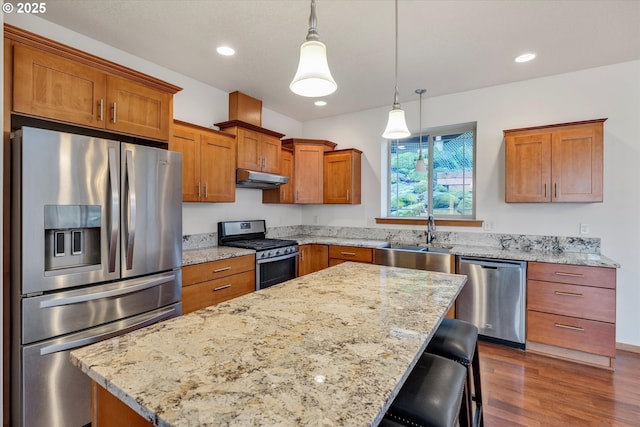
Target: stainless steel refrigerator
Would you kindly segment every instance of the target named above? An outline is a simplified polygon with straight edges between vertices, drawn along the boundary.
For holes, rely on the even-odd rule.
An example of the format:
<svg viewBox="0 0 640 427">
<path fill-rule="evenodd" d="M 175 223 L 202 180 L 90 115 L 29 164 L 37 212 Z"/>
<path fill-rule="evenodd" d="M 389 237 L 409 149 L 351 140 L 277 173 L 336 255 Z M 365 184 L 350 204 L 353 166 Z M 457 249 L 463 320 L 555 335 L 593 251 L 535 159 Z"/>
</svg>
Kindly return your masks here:
<svg viewBox="0 0 640 427">
<path fill-rule="evenodd" d="M 180 154 L 160 149 L 103 139 L 28 127 L 16 131 L 12 140 L 12 290 L 12 426 L 81 427 L 91 423 L 90 380 L 69 362 L 69 352 L 75 348 L 118 335 L 181 314 L 181 271 L 182 241 L 181 180 L 182 160 Z"/>
</svg>

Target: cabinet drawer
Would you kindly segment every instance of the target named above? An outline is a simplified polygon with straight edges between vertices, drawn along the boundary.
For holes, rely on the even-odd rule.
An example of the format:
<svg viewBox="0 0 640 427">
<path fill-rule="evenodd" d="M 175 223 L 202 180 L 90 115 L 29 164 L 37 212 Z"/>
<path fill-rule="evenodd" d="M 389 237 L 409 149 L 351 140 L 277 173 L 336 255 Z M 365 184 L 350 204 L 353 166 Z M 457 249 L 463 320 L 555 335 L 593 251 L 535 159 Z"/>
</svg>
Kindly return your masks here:
<svg viewBox="0 0 640 427">
<path fill-rule="evenodd" d="M 255 275 L 253 271 L 249 271 L 243 273 L 208 281 L 183 288 L 182 298 L 183 314 L 185 314 L 246 294 L 253 292 L 255 289 Z"/>
<path fill-rule="evenodd" d="M 611 289 L 540 281 L 534 280 L 527 280 L 527 308 L 531 310 L 606 322 L 615 323 L 615 291 Z"/>
<path fill-rule="evenodd" d="M 183 287 L 206 281 L 223 277 L 250 270 L 253 271 L 255 264 L 255 255 L 247 255 L 236 257 L 183 267 Z"/>
<path fill-rule="evenodd" d="M 528 311 L 527 318 L 527 340 L 550 345 L 611 357 L 615 357 L 615 324 L 575 318 L 532 311 Z"/>
<path fill-rule="evenodd" d="M 533 262 L 528 262 L 527 278 L 541 281 L 565 283 L 615 289 L 616 277 L 616 269 L 612 268 L 571 265 Z"/>
<path fill-rule="evenodd" d="M 329 248 L 329 258 L 346 260 L 349 261 L 355 261 L 359 262 L 372 263 L 372 254 L 373 252 L 371 248 L 366 248 L 347 246 L 343 246 L 331 245 Z"/>
</svg>

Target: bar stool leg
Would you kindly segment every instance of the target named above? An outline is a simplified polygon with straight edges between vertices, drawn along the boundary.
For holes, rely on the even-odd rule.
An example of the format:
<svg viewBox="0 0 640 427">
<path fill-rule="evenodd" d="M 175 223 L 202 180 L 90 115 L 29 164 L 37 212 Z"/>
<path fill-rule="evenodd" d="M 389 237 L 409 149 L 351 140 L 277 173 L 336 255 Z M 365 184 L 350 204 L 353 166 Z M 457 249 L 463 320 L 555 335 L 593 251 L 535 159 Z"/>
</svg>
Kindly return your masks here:
<svg viewBox="0 0 640 427">
<path fill-rule="evenodd" d="M 472 401 L 476 404 L 474 417 L 472 417 L 473 423 L 473 427 L 484 427 L 483 409 L 482 392 L 481 388 L 480 371 L 478 344 L 476 342 L 474 354 L 472 361 L 472 371 L 474 387 L 473 394 L 469 393 L 470 399 Z M 470 414 L 472 414 L 472 407 L 470 406 Z"/>
</svg>

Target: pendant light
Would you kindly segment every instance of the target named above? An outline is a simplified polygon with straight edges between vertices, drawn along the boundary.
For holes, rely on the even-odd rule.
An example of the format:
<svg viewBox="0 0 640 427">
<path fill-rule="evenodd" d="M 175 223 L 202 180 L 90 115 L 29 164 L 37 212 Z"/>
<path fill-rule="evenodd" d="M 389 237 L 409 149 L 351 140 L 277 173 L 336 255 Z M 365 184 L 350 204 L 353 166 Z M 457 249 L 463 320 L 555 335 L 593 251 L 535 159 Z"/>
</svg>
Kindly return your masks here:
<svg viewBox="0 0 640 427">
<path fill-rule="evenodd" d="M 422 156 L 422 96 L 426 91 L 426 89 L 416 89 L 414 93 L 418 93 L 420 98 L 419 115 L 419 122 L 420 126 L 419 131 L 419 156 L 415 168 L 414 172 L 419 173 L 427 173 L 426 168 L 424 160 Z"/>
<path fill-rule="evenodd" d="M 309 21 L 309 29 L 305 42 L 301 45 L 298 69 L 294 78 L 290 85 L 290 90 L 298 95 L 308 97 L 319 97 L 328 95 L 332 93 L 337 89 L 337 85 L 332 76 L 329 69 L 326 53 L 326 47 L 319 39 L 317 31 L 317 21 L 315 9 L 316 4 L 316 0 L 311 0 L 311 11 Z"/>
<path fill-rule="evenodd" d="M 398 86 L 397 82 L 398 80 L 398 0 L 395 0 L 395 90 L 394 101 L 389 116 L 386 128 L 382 136 L 386 139 L 401 139 L 410 136 L 410 133 L 406 124 L 405 118 L 405 114 L 399 103 Z"/>
</svg>

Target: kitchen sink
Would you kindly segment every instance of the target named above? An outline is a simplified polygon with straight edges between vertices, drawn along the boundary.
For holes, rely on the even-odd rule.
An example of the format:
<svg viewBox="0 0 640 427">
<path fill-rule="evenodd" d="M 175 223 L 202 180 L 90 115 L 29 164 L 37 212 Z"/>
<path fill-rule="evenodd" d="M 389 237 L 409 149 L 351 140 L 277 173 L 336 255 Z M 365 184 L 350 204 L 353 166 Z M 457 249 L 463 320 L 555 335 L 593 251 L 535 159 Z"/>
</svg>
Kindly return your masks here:
<svg viewBox="0 0 640 427">
<path fill-rule="evenodd" d="M 449 253 L 451 247 L 443 246 L 431 246 L 427 247 L 415 245 L 390 244 L 385 247 L 376 248 L 374 252 L 374 263 L 380 265 L 408 268 L 449 273 L 455 272 L 455 256 Z"/>
</svg>

